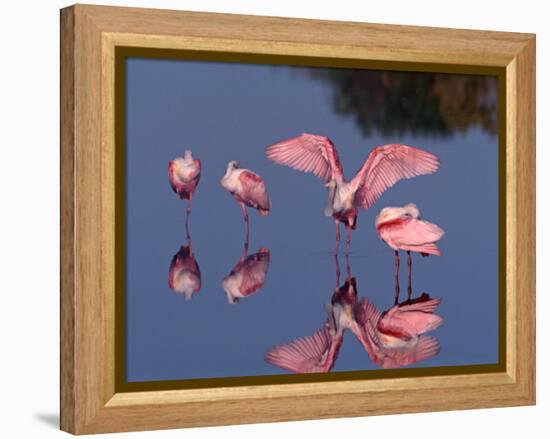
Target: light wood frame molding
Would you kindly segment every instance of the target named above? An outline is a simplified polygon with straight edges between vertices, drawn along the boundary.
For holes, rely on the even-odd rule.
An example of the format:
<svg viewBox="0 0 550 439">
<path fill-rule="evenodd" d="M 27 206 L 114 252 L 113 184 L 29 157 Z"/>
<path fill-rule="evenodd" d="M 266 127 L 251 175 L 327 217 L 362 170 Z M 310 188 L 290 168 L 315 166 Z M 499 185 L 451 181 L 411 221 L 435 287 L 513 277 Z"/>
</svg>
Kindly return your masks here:
<svg viewBox="0 0 550 439">
<path fill-rule="evenodd" d="M 535 35 L 525 34 L 281 18 L 80 5 L 61 10 L 61 429 L 76 434 L 339 417 L 535 404 Z M 409 63 L 501 68 L 505 79 L 506 112 L 501 119 L 505 121 L 506 183 L 506 365 L 504 372 L 410 378 L 392 378 L 324 383 L 303 383 L 119 393 L 115 392 L 115 228 L 114 125 L 115 48 L 119 46 L 179 49 L 355 59 Z"/>
</svg>

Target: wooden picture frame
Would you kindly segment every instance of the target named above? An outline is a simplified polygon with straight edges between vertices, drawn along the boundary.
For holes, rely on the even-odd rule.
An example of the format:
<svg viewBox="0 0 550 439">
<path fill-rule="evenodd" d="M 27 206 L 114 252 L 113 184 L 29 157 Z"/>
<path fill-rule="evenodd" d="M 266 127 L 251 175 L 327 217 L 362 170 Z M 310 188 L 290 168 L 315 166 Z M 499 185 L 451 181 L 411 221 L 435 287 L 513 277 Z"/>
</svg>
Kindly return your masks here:
<svg viewBox="0 0 550 439">
<path fill-rule="evenodd" d="M 76 434 L 339 417 L 523 405 L 535 404 L 535 35 L 525 34 L 402 26 L 80 5 L 61 10 L 61 429 Z M 500 111 L 500 139 L 506 152 L 500 171 L 505 181 L 504 217 L 505 237 L 501 268 L 505 267 L 501 328 L 505 335 L 501 368 L 477 373 L 332 381 L 230 386 L 142 391 L 121 391 L 116 378 L 117 299 L 116 256 L 117 225 L 116 216 L 115 146 L 117 133 L 115 121 L 116 51 L 121 47 L 196 51 L 207 54 L 249 54 L 308 58 L 314 63 L 341 65 L 352 60 L 381 68 L 388 65 L 404 70 L 437 71 L 488 71 L 499 75 L 505 111 Z"/>
</svg>

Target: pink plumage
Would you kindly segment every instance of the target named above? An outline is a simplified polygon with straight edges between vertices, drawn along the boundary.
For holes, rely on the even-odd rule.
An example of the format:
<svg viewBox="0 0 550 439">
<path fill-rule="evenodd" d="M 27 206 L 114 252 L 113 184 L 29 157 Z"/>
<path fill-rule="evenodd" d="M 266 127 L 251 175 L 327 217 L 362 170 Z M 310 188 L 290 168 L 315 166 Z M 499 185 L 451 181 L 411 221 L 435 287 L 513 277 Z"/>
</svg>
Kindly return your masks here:
<svg viewBox="0 0 550 439">
<path fill-rule="evenodd" d="M 259 291 L 264 285 L 270 261 L 270 251 L 266 248 L 260 248 L 257 253 L 247 256 L 243 256 L 228 275 L 223 279 L 222 286 L 226 293 L 227 297 L 229 303 L 236 303 L 242 298 L 247 297 Z"/>
<path fill-rule="evenodd" d="M 440 345 L 437 339 L 433 337 L 423 335 L 418 338 L 417 342 L 409 346 L 401 346 L 392 348 L 382 347 L 377 349 L 375 354 L 371 360 L 383 368 L 387 369 L 408 366 L 412 364 L 430 359 L 437 355 L 440 351 Z"/>
<path fill-rule="evenodd" d="M 243 203 L 252 208 L 257 209 L 261 216 L 265 216 L 268 214 L 271 207 L 269 196 L 268 196 L 265 184 L 263 180 L 259 175 L 247 170 L 243 170 L 238 177 L 242 189 L 239 191 L 232 194 L 238 201 Z"/>
<path fill-rule="evenodd" d="M 306 172 L 310 172 L 327 182 L 330 180 L 343 180 L 343 174 L 342 167 L 336 150 L 332 142 L 328 137 L 304 133 L 302 135 L 288 139 L 270 146 L 266 148 L 266 154 L 268 158 L 276 163 L 288 166 L 294 169 Z"/>
<path fill-rule="evenodd" d="M 327 372 L 332 369 L 337 358 L 343 341 L 344 332 L 353 325 L 353 306 L 356 300 L 356 284 L 355 279 L 350 277 L 343 286 L 336 288 L 331 299 L 331 304 L 324 305 L 328 316 L 324 326 L 311 336 L 300 337 L 286 344 L 277 346 L 269 351 L 265 358 L 266 361 L 276 366 L 298 373 Z"/>
<path fill-rule="evenodd" d="M 380 319 L 378 324 L 378 328 L 381 333 L 388 334 L 404 338 L 411 338 L 434 330 L 443 323 L 443 317 L 433 313 L 441 301 L 441 299 L 427 299 L 426 302 L 420 302 L 391 307 Z"/>
<path fill-rule="evenodd" d="M 172 259 L 169 271 L 169 286 L 173 291 L 184 295 L 185 299 L 188 300 L 196 293 L 200 291 L 201 287 L 201 274 L 200 269 L 190 246 L 182 246 Z"/>
<path fill-rule="evenodd" d="M 427 295 L 423 294 L 420 298 L 394 306 L 385 312 L 381 312 L 371 303 L 365 299 L 361 300 L 354 308 L 354 314 L 357 325 L 354 332 L 369 355 L 374 362 L 384 368 L 389 368 L 405 366 L 431 358 L 439 353 L 440 347 L 439 343 L 435 338 L 424 335 L 428 332 L 433 331 L 443 323 L 443 318 L 434 312 L 441 301 L 440 299 L 432 299 Z"/>
<path fill-rule="evenodd" d="M 194 193 L 200 180 L 201 172 L 201 162 L 197 159 L 193 159 L 191 151 L 186 151 L 183 157 L 179 157 L 169 162 L 169 182 L 171 187 L 178 195 L 182 199 L 191 200 Z"/>
<path fill-rule="evenodd" d="M 413 204 L 409 204 L 403 207 L 385 207 L 376 218 L 376 229 L 379 236 L 385 242 L 394 250 L 402 250 L 435 255 L 439 256 L 441 252 L 435 243 L 443 237 L 444 231 L 438 226 L 420 218 L 418 208 Z"/>
<path fill-rule="evenodd" d="M 275 163 L 287 166 L 300 171 L 312 173 L 326 182 L 330 194 L 325 214 L 334 218 L 337 230 L 337 246 L 340 238 L 338 223 L 344 223 L 348 234 L 347 243 L 349 247 L 351 229 L 355 229 L 358 208 L 367 209 L 381 196 L 383 192 L 401 180 L 433 173 L 439 168 L 439 157 L 421 149 L 401 144 L 390 144 L 374 148 L 362 166 L 350 182 L 344 181 L 343 170 L 335 147 L 331 140 L 327 137 L 304 133 L 299 136 L 266 147 L 266 156 Z"/>
<path fill-rule="evenodd" d="M 372 150 L 369 156 L 352 181 L 352 184 L 357 187 L 353 205 L 366 209 L 373 205 L 383 192 L 401 180 L 434 173 L 439 167 L 439 160 L 437 156 L 418 148 L 400 144 L 389 144 L 384 146 L 377 147 Z"/>
<path fill-rule="evenodd" d="M 186 211 L 185 227 L 188 239 L 190 239 L 189 224 L 189 218 L 191 213 L 193 197 L 200 180 L 201 172 L 201 163 L 199 159 L 194 159 L 191 151 L 187 149 L 182 157 L 178 157 L 170 161 L 168 169 L 169 184 L 181 200 L 188 200 Z"/>
<path fill-rule="evenodd" d="M 248 242 L 249 221 L 246 207 L 254 208 L 263 216 L 267 216 L 271 208 L 271 204 L 263 178 L 256 173 L 247 169 L 239 168 L 238 164 L 234 161 L 230 161 L 227 166 L 226 172 L 220 182 L 223 188 L 227 190 L 241 206 L 246 228 L 246 242 Z"/>
<path fill-rule="evenodd" d="M 408 294 L 410 299 L 412 292 L 411 277 L 412 265 L 411 252 L 419 253 L 423 256 L 433 255 L 440 256 L 441 252 L 436 243 L 443 237 L 444 233 L 443 229 L 436 225 L 420 218 L 420 212 L 415 204 L 410 203 L 402 207 L 384 207 L 376 218 L 375 223 L 376 230 L 379 236 L 395 253 L 395 302 L 399 301 L 399 250 L 407 251 L 408 255 Z"/>
<path fill-rule="evenodd" d="M 443 323 L 443 319 L 434 313 L 442 300 L 435 299 L 424 293 L 420 297 L 398 304 L 386 311 L 382 312 L 366 299 L 357 300 L 357 287 L 355 279 L 350 274 L 343 286 L 335 288 L 330 304 L 324 305 L 328 315 L 325 324 L 312 335 L 297 338 L 287 343 L 276 346 L 266 354 L 265 361 L 273 365 L 296 373 L 329 372 L 333 368 L 343 342 L 345 331 L 349 329 L 358 339 L 373 362 L 385 368 L 399 367 L 408 365 L 431 358 L 439 352 L 440 346 L 436 339 L 425 334 L 435 329 Z"/>
<path fill-rule="evenodd" d="M 327 327 L 323 326 L 312 335 L 298 338 L 286 344 L 277 346 L 269 351 L 265 357 L 265 361 L 278 367 L 297 373 L 329 372 L 332 369 L 337 358 L 343 339 L 343 333 L 338 333 L 332 336 Z"/>
</svg>

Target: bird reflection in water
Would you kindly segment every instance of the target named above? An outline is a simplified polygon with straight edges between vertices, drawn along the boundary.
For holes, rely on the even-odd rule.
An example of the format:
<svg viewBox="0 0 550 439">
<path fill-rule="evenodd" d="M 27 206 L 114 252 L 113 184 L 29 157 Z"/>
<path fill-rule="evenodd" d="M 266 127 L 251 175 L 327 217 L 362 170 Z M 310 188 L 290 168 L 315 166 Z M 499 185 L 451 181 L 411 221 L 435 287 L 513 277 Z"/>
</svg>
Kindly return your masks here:
<svg viewBox="0 0 550 439">
<path fill-rule="evenodd" d="M 348 278 L 341 288 L 337 286 L 332 297 L 331 304 L 326 304 L 325 309 L 327 313 L 327 318 L 324 324 L 313 335 L 297 338 L 289 343 L 276 346 L 266 354 L 265 361 L 275 366 L 297 373 L 329 372 L 333 367 L 338 357 L 343 340 L 344 330 L 348 328 L 353 315 L 352 309 L 356 299 L 355 281 L 353 277 L 351 282 Z M 340 273 L 337 254 L 335 254 L 338 280 Z"/>
<path fill-rule="evenodd" d="M 263 247 L 259 249 L 257 253 L 247 255 L 248 249 L 248 239 L 245 243 L 241 257 L 229 274 L 222 280 L 222 286 L 226 294 L 229 304 L 235 304 L 242 298 L 248 297 L 260 291 L 264 285 L 271 258 L 269 249 Z"/>
<path fill-rule="evenodd" d="M 323 325 L 313 335 L 300 337 L 288 343 L 274 347 L 265 355 L 265 361 L 275 366 L 297 373 L 329 372 L 334 366 L 339 354 L 345 330 L 349 329 L 357 338 L 369 356 L 372 362 L 384 368 L 394 368 L 408 365 L 431 358 L 439 353 L 440 347 L 438 341 L 433 337 L 424 335 L 440 326 L 444 319 L 435 312 L 442 299 L 433 299 L 426 293 L 415 299 L 410 299 L 382 312 L 365 298 L 358 299 L 356 278 L 352 277 L 348 259 L 346 257 L 347 276 L 343 285 L 334 289 L 330 304 L 325 305 L 327 318 Z M 338 256 L 335 255 L 337 283 L 340 275 Z"/>
<path fill-rule="evenodd" d="M 362 299 L 354 308 L 355 321 L 358 326 L 356 335 L 374 363 L 384 368 L 395 368 L 409 365 L 432 358 L 440 352 L 440 346 L 438 341 L 435 337 L 424 335 L 439 327 L 443 322 L 443 318 L 435 313 L 436 309 L 441 302 L 441 298 L 432 298 L 424 292 L 420 297 L 395 305 L 387 311 L 382 312 L 366 299 Z"/>
<path fill-rule="evenodd" d="M 177 253 L 173 257 L 170 264 L 169 275 L 169 286 L 174 292 L 183 294 L 186 300 L 190 300 L 194 294 L 199 292 L 201 288 L 201 274 L 199 266 L 192 250 L 191 242 L 189 239 L 188 246 L 182 245 Z"/>
</svg>

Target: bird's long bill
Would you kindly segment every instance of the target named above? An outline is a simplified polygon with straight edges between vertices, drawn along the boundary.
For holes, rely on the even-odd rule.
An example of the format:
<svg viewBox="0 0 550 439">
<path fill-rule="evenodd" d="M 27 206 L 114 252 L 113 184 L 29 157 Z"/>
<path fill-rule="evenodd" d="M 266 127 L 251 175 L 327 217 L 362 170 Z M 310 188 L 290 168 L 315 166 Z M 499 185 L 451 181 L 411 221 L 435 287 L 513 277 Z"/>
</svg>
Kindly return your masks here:
<svg viewBox="0 0 550 439">
<path fill-rule="evenodd" d="M 336 185 L 332 184 L 328 184 L 328 202 L 327 206 L 324 211 L 325 216 L 330 217 L 332 216 L 334 211 L 333 208 L 334 199 L 336 192 Z"/>
</svg>

